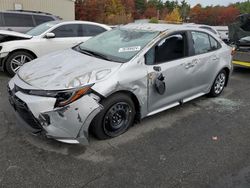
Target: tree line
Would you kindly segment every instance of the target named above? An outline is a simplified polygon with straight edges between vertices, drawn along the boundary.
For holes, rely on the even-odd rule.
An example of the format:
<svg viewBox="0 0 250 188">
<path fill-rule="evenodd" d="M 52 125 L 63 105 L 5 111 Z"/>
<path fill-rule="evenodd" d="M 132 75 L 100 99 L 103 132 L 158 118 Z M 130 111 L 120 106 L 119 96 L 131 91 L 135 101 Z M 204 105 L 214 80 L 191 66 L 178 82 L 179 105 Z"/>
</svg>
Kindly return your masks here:
<svg viewBox="0 0 250 188">
<path fill-rule="evenodd" d="M 148 0 L 81 0 L 77 0 L 75 4 L 76 12 L 76 20 L 85 20 L 109 24 L 123 24 L 127 23 L 132 22 L 137 19 L 150 19 L 150 21 L 154 23 L 158 23 L 158 20 L 163 20 L 167 22 L 173 23 L 188 22 L 201 24 L 216 25 L 227 25 L 231 23 L 238 15 L 245 13 L 250 13 L 250 1 L 240 2 L 226 6 L 209 6 L 203 7 L 199 4 L 191 8 L 190 4 L 189 4 L 184 0 L 180 2 L 176 1 Z"/>
</svg>

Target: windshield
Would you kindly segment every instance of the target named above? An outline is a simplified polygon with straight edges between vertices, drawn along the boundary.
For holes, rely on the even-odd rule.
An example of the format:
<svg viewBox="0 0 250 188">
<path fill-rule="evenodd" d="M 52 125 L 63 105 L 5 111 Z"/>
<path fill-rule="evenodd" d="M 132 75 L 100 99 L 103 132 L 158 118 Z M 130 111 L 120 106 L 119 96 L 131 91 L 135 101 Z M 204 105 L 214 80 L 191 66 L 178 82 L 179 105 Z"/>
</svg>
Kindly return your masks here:
<svg viewBox="0 0 250 188">
<path fill-rule="evenodd" d="M 120 28 L 118 28 L 113 30 L 106 32 L 83 43 L 78 46 L 79 51 L 86 52 L 93 55 L 105 58 L 106 59 L 112 61 L 124 63 L 130 60 L 131 59 L 140 51 L 153 39 L 157 36 L 159 32 L 155 32 L 139 30 L 126 29 Z"/>
<path fill-rule="evenodd" d="M 51 22 L 47 22 L 40 25 L 32 29 L 25 34 L 27 34 L 33 36 L 38 36 L 42 34 L 47 31 L 47 30 L 51 28 L 60 22 L 56 21 L 53 21 Z"/>
</svg>

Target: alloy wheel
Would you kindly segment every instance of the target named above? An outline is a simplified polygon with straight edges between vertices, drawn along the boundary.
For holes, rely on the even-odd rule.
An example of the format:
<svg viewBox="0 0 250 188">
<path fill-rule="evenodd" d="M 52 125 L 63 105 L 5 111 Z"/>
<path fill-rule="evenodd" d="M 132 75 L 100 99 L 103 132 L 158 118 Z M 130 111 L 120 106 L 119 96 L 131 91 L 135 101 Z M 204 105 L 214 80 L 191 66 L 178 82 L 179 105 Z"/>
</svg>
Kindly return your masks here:
<svg viewBox="0 0 250 188">
<path fill-rule="evenodd" d="M 225 86 L 226 80 L 226 76 L 223 72 L 219 74 L 216 79 L 214 86 L 214 91 L 216 94 L 220 94 L 223 90 Z"/>
<path fill-rule="evenodd" d="M 16 73 L 20 68 L 20 67 L 26 63 L 31 61 L 32 60 L 29 56 L 25 55 L 18 55 L 14 57 L 11 61 L 11 67 L 12 71 Z"/>
</svg>

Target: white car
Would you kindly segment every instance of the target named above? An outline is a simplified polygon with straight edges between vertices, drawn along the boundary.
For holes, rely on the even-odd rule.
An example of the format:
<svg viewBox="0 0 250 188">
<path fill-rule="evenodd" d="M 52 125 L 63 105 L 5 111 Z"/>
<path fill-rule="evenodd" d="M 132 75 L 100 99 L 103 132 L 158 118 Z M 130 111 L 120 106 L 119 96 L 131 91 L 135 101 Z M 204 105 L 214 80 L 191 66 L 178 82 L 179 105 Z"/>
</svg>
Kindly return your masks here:
<svg viewBox="0 0 250 188">
<path fill-rule="evenodd" d="M 83 21 L 52 21 L 40 25 L 34 28 L 25 34 L 9 31 L 0 30 L 0 70 L 6 70 L 12 77 L 23 64 L 28 62 L 34 59 L 55 51 L 66 49 L 74 46 L 82 42 L 84 42 L 90 38 L 108 30 L 112 30 L 108 26 L 96 23 Z"/>
</svg>

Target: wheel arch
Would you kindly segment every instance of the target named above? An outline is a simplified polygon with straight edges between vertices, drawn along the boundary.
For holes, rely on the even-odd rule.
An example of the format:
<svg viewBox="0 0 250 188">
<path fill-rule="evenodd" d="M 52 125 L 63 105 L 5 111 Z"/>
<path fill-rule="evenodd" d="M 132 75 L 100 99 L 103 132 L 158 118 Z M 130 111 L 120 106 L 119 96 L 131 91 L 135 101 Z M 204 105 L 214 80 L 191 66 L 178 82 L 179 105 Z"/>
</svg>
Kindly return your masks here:
<svg viewBox="0 0 250 188">
<path fill-rule="evenodd" d="M 132 100 L 135 106 L 135 112 L 136 110 L 135 119 L 135 123 L 136 123 L 140 122 L 141 118 L 141 106 L 137 96 L 132 92 L 128 90 L 121 90 L 117 91 L 111 94 L 104 98 L 108 98 L 116 94 L 122 93 L 130 97 Z"/>
<path fill-rule="evenodd" d="M 226 81 L 225 86 L 227 86 L 229 81 L 230 71 L 231 70 L 227 67 L 225 67 L 221 70 L 225 70 L 227 75 L 226 74 L 227 78 L 226 76 Z"/>
<path fill-rule="evenodd" d="M 21 51 L 23 51 L 30 54 L 35 57 L 36 60 L 37 56 L 33 51 L 23 48 L 19 48 L 21 49 L 16 49 L 12 51 L 4 58 L 4 63 L 3 64 L 4 68 L 3 66 L 4 70 L 6 70 L 6 61 L 10 55 L 11 55 L 16 52 Z"/>
</svg>

